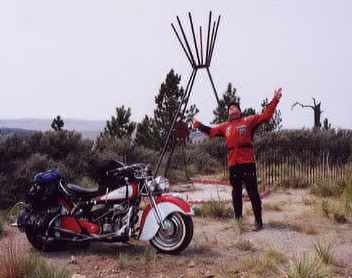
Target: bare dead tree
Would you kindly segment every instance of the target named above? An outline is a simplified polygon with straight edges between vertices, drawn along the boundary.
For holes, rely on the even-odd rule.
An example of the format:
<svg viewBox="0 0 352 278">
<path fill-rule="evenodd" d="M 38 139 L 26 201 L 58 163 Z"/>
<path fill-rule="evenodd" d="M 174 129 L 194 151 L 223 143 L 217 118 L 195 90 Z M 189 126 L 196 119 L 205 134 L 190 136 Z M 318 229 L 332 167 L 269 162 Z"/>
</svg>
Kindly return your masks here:
<svg viewBox="0 0 352 278">
<path fill-rule="evenodd" d="M 315 98 L 311 98 L 313 99 L 313 105 L 305 105 L 301 103 L 297 102 L 296 102 L 291 106 L 291 110 L 296 106 L 298 105 L 302 107 L 303 108 L 310 108 L 313 110 L 314 114 L 314 129 L 320 129 L 321 127 L 321 115 L 323 112 L 321 109 L 321 102 L 317 102 Z"/>
</svg>

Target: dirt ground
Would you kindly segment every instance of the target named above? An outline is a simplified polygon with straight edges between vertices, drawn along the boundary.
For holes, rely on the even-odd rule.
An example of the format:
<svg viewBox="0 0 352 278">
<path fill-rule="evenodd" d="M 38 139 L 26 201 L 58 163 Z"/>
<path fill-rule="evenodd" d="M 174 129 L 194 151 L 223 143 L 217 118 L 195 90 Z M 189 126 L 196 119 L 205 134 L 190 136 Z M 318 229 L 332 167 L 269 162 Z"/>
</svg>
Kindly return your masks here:
<svg viewBox="0 0 352 278">
<path fill-rule="evenodd" d="M 336 260 L 333 270 L 333 277 L 352 277 L 352 223 L 337 224 L 319 215 L 314 209 L 315 205 L 314 197 L 309 194 L 307 190 L 288 190 L 275 192 L 263 199 L 263 213 L 265 225 L 264 229 L 258 232 L 251 231 L 253 219 L 249 202 L 245 202 L 244 209 L 245 215 L 243 224 L 239 225 L 231 219 L 218 219 L 194 217 L 194 235 L 190 246 L 178 256 L 172 256 L 156 253 L 147 242 L 132 241 L 128 244 L 117 244 L 95 243 L 86 248 L 77 247 L 64 251 L 40 254 L 51 263 L 69 269 L 72 274 L 81 274 L 88 278 L 99 277 L 222 277 L 285 277 L 285 271 L 290 260 L 314 252 L 314 244 L 319 241 L 332 243 Z M 9 241 L 14 242 L 25 252 L 34 252 L 23 234 L 11 227 L 6 227 L 6 236 L 0 240 L 0 257 L 4 252 Z M 281 265 L 274 272 L 269 269 L 258 270 L 256 264 L 260 265 L 260 256 L 265 256 L 269 250 L 275 250 L 277 255 L 282 258 Z M 187 193 L 189 200 L 200 198 L 199 188 L 193 188 L 192 192 Z M 229 187 L 213 187 L 206 189 L 220 191 L 229 199 Z"/>
</svg>

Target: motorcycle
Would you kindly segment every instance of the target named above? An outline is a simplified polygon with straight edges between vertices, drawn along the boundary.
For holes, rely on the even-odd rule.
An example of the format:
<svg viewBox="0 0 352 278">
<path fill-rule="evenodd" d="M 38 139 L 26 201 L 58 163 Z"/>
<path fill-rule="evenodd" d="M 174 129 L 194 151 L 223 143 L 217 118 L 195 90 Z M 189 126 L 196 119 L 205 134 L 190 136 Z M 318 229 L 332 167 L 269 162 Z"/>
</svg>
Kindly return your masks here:
<svg viewBox="0 0 352 278">
<path fill-rule="evenodd" d="M 167 194 L 169 183 L 167 179 L 161 176 L 154 178 L 148 165 L 140 164 L 125 165 L 117 161 L 105 161 L 97 167 L 96 176 L 98 188 L 86 188 L 66 182 L 58 170 L 51 170 L 37 174 L 34 178 L 17 219 L 17 227 L 24 233 L 31 244 L 37 249 L 45 251 L 50 251 L 66 242 L 77 243 L 88 243 L 93 241 L 112 242 L 127 242 L 132 238 L 147 241 L 160 252 L 171 254 L 177 254 L 182 251 L 190 244 L 193 234 L 192 210 L 189 204 L 180 198 Z M 147 204 L 144 208 L 140 208 L 142 204 Z"/>
</svg>

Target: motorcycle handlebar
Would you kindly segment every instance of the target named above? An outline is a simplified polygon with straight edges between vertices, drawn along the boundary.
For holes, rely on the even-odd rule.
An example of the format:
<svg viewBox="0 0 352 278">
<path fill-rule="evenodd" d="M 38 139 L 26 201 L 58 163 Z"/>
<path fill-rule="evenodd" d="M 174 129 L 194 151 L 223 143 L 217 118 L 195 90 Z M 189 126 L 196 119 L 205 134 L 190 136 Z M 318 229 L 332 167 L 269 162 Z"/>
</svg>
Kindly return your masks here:
<svg viewBox="0 0 352 278">
<path fill-rule="evenodd" d="M 151 171 L 151 168 L 149 164 L 140 163 L 137 163 L 133 164 L 117 168 L 109 171 L 110 173 L 115 174 L 122 173 L 131 170 L 136 170 L 138 169 L 146 172 L 147 173 Z"/>
</svg>

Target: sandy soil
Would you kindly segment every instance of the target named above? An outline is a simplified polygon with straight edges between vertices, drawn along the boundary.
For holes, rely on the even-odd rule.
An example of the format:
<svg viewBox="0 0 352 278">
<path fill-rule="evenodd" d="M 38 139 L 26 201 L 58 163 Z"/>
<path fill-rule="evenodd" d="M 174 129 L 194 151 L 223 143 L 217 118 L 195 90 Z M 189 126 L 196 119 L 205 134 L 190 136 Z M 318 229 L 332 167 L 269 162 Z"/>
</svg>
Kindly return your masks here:
<svg viewBox="0 0 352 278">
<path fill-rule="evenodd" d="M 337 264 L 334 268 L 334 277 L 352 277 L 352 223 L 338 224 L 333 223 L 329 220 L 314 215 L 309 200 L 310 196 L 306 190 L 291 190 L 272 193 L 263 200 L 265 229 L 258 232 L 251 231 L 253 219 L 249 202 L 245 202 L 244 208 L 245 214 L 243 227 L 239 228 L 232 219 L 222 220 L 194 217 L 194 236 L 190 245 L 184 252 L 177 256 L 170 256 L 162 254 L 156 254 L 147 242 L 132 241 L 128 244 L 117 244 L 95 243 L 86 248 L 75 247 L 65 251 L 40 254 L 51 263 L 67 268 L 73 273 L 82 274 L 88 278 L 99 277 L 241 277 L 260 277 L 249 274 L 245 271 L 238 271 L 238 262 L 244 258 L 251 258 L 262 255 L 266 250 L 273 249 L 277 250 L 289 259 L 299 256 L 305 253 L 312 253 L 314 245 L 319 240 L 333 242 Z M 197 186 L 190 192 L 181 193 L 183 197 L 187 196 L 188 200 L 195 200 L 213 198 L 218 198 L 218 194 L 225 199 L 230 200 L 230 188 L 225 186 L 219 187 L 211 185 L 207 186 Z M 25 252 L 32 252 L 32 248 L 26 239 L 24 234 L 11 227 L 7 227 L 6 236 L 0 240 L 0 256 L 6 252 L 6 246 L 9 241 L 14 242 Z M 252 250 L 243 250 L 236 245 L 237 242 L 247 240 L 253 245 Z M 266 277 L 284 277 L 284 274 L 271 275 Z"/>
</svg>

